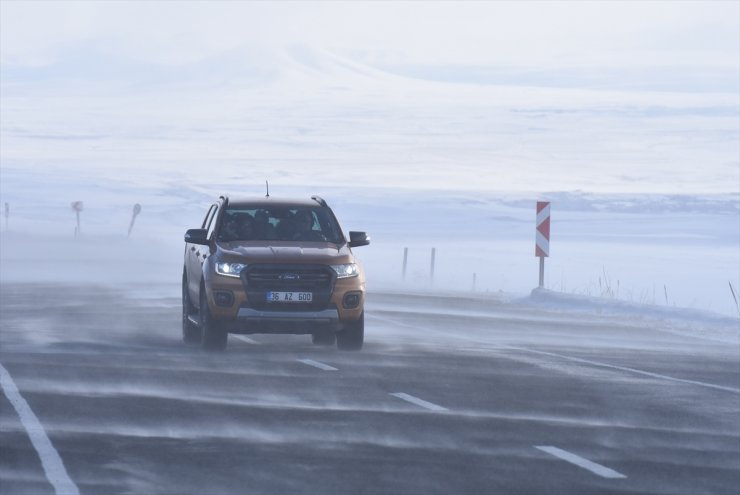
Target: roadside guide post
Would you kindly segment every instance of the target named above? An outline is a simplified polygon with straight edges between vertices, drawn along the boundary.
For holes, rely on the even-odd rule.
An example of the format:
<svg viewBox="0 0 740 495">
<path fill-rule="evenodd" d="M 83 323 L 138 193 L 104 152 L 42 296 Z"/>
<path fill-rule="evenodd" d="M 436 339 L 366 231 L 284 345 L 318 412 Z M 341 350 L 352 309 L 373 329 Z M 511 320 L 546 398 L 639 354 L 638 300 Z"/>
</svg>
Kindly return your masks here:
<svg viewBox="0 0 740 495">
<path fill-rule="evenodd" d="M 434 280 L 435 265 L 436 255 L 436 248 L 432 248 L 431 251 L 430 272 L 430 283 L 433 284 Z"/>
<path fill-rule="evenodd" d="M 407 267 L 408 255 L 408 247 L 404 247 L 403 263 L 402 270 L 402 279 L 405 280 L 406 278 Z"/>
<path fill-rule="evenodd" d="M 535 254 L 539 259 L 539 288 L 544 287 L 544 258 L 549 256 L 550 224 L 550 202 L 537 202 L 536 209 L 536 245 Z"/>
<path fill-rule="evenodd" d="M 80 213 L 83 209 L 83 201 L 75 201 L 70 204 L 72 209 L 76 214 L 76 220 L 75 237 L 81 234 L 80 219 Z"/>
<path fill-rule="evenodd" d="M 127 237 L 130 237 L 132 229 L 133 229 L 135 220 L 141 211 L 141 205 L 137 203 L 136 203 L 133 208 L 133 213 L 128 231 Z"/>
</svg>

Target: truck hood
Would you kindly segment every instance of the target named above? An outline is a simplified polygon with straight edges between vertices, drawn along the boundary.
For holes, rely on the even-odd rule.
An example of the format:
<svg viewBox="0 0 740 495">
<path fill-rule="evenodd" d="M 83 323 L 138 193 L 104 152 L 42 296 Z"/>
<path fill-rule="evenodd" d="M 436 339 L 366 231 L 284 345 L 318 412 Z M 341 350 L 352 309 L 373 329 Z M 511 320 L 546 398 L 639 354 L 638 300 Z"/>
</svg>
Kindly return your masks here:
<svg viewBox="0 0 740 495">
<path fill-rule="evenodd" d="M 231 262 L 258 263 L 290 263 L 294 264 L 307 263 L 337 264 L 353 262 L 352 254 L 346 244 L 341 246 L 330 243 L 318 243 L 314 242 L 300 243 L 283 243 L 275 241 L 269 242 L 229 242 L 217 243 L 217 255 L 220 259 Z"/>
</svg>

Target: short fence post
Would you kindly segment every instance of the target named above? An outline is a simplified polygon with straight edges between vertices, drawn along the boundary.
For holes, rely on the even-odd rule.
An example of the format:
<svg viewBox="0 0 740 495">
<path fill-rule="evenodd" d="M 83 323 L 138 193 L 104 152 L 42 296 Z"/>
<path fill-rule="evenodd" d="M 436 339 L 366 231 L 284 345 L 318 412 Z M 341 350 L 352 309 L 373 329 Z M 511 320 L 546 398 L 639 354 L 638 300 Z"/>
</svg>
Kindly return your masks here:
<svg viewBox="0 0 740 495">
<path fill-rule="evenodd" d="M 404 250 L 403 262 L 402 271 L 402 279 L 405 280 L 406 278 L 407 269 L 408 253 L 408 247 L 405 247 Z"/>
<path fill-rule="evenodd" d="M 430 283 L 434 283 L 435 264 L 436 252 L 436 248 L 432 248 L 431 251 L 430 273 Z"/>
</svg>

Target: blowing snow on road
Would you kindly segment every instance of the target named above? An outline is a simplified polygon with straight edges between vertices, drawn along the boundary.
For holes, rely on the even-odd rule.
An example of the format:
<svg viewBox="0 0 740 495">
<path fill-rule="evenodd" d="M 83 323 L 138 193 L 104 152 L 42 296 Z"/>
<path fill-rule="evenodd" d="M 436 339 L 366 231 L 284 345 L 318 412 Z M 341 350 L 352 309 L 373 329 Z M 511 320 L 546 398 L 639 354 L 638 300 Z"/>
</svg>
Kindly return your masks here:
<svg viewBox="0 0 740 495">
<path fill-rule="evenodd" d="M 740 2 L 715 1 L 292 2 L 106 2 L 0 1 L 0 493 L 17 495 L 446 494 L 736 494 L 740 476 Z M 268 226 L 259 254 L 248 238 L 223 250 L 218 237 L 222 215 L 215 212 L 211 230 L 205 213 L 223 195 L 265 205 L 266 196 L 330 208 L 342 222 L 316 252 L 346 257 L 317 269 L 300 248 L 273 245 Z M 250 317 L 291 326 L 297 335 L 231 333 L 221 353 L 194 346 L 210 326 L 209 300 Z M 328 307 L 303 307 L 305 321 L 318 325 L 345 311 L 365 312 L 350 325 L 365 340 L 361 351 L 338 350 L 335 335 L 299 326 L 292 298 Z M 251 285 L 247 263 L 271 274 L 270 255 L 288 250 L 299 268 L 272 274 L 297 289 Z M 541 284 L 535 246 L 538 202 L 549 202 L 549 256 L 544 258 Z M 275 229 L 300 212 L 232 211 L 235 224 L 248 225 L 262 212 Z M 302 285 L 302 275 L 323 271 L 322 299 Z M 184 233 L 202 229 L 189 248 L 184 278 Z M 256 307 L 266 293 L 279 299 L 282 308 Z M 183 313 L 191 335 L 183 343 Z M 216 277 L 229 277 L 230 294 Z"/>
</svg>

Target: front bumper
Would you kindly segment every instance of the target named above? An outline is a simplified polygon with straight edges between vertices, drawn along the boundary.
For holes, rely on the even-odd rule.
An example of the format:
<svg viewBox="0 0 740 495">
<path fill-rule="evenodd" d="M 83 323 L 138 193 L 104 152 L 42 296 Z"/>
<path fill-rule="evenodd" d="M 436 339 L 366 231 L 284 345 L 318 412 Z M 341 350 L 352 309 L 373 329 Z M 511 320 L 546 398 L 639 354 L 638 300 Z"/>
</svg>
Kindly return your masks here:
<svg viewBox="0 0 740 495">
<path fill-rule="evenodd" d="M 338 311 L 335 307 L 320 310 L 292 311 L 269 311 L 247 307 L 240 307 L 235 319 L 222 322 L 230 333 L 247 334 L 262 333 L 285 334 L 311 334 L 318 330 L 327 329 L 333 331 L 339 331 L 344 327 Z"/>
<path fill-rule="evenodd" d="M 339 314 L 336 308 L 327 309 L 315 311 L 268 311 L 251 308 L 241 307 L 237 314 L 237 320 L 243 322 L 266 322 L 275 321 L 315 323 L 331 324 L 339 322 Z"/>
</svg>

